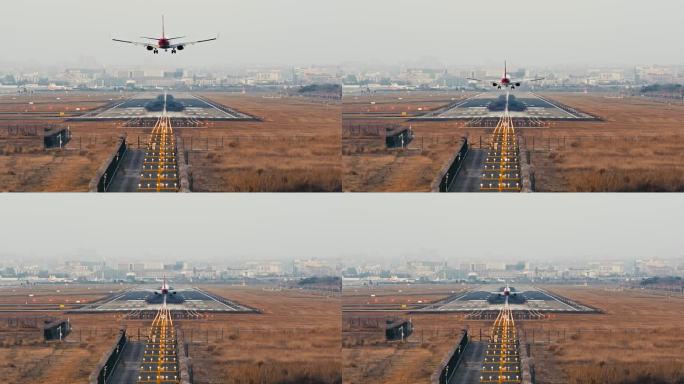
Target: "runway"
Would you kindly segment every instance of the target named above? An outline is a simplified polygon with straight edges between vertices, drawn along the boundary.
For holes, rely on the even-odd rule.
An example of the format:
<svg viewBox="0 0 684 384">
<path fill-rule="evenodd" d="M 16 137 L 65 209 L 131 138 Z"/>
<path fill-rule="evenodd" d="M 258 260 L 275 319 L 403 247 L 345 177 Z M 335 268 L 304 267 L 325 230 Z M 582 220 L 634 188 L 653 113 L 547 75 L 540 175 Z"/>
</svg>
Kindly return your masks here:
<svg viewBox="0 0 684 384">
<path fill-rule="evenodd" d="M 166 106 L 168 117 L 172 119 L 183 118 L 197 120 L 234 120 L 239 121 L 258 120 L 258 118 L 193 94 L 186 92 L 174 92 L 168 94 L 169 100 Z M 164 94 L 157 92 L 145 92 L 136 95 L 122 102 L 118 102 L 73 119 L 90 121 L 107 120 L 155 119 L 163 116 L 164 102 L 159 98 Z"/>
<path fill-rule="evenodd" d="M 207 292 L 194 288 L 184 288 L 180 287 L 173 289 L 169 297 L 167 307 L 172 311 L 186 311 L 204 313 L 208 312 L 255 313 L 259 313 L 255 309 Z M 150 286 L 146 288 L 140 287 L 131 289 L 83 307 L 74 311 L 92 313 L 146 311 L 158 311 L 162 305 L 159 294 L 154 294 L 158 287 Z"/>
<path fill-rule="evenodd" d="M 510 118 L 533 118 L 541 120 L 596 120 L 594 116 L 581 112 L 531 92 L 523 92 L 511 91 L 511 95 L 515 96 L 516 100 L 527 108 L 523 111 L 509 111 Z M 446 108 L 437 110 L 424 115 L 412 118 L 412 120 L 465 120 L 495 118 L 500 118 L 504 115 L 504 111 L 492 111 L 487 107 L 496 102 L 505 93 L 494 91 L 482 93 Z"/>
<path fill-rule="evenodd" d="M 537 287 L 525 284 L 512 284 L 511 289 L 519 300 L 512 300 L 509 306 L 512 311 L 562 312 L 576 312 L 581 313 L 596 312 L 595 309 L 585 306 L 563 297 L 544 291 Z M 497 300 L 502 288 L 502 284 L 487 284 L 456 297 L 447 302 L 427 306 L 414 312 L 430 312 L 434 313 L 453 312 L 494 311 L 500 311 L 504 305 Z"/>
</svg>

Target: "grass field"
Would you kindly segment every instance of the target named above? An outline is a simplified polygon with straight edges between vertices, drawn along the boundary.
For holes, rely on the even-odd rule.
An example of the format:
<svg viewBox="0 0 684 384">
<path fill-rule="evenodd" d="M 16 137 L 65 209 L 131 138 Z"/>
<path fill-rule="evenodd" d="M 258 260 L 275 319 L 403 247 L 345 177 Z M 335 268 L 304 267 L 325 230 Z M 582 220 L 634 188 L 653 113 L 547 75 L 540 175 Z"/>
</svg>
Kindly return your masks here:
<svg viewBox="0 0 684 384">
<path fill-rule="evenodd" d="M 196 332 L 195 342 L 190 344 L 189 351 L 193 361 L 196 383 L 341 383 L 340 328 L 340 297 L 319 295 L 297 290 L 278 290 L 244 287 L 233 287 L 209 285 L 203 289 L 263 310 L 263 314 L 233 315 L 216 315 L 208 320 L 200 322 L 186 321 L 181 324 L 186 340 L 190 340 L 190 333 Z M 203 341 L 202 334 L 209 335 Z"/>
<path fill-rule="evenodd" d="M 598 95 L 568 94 L 551 94 L 547 96 L 604 119 L 600 122 L 582 123 L 555 123 L 549 131 L 544 131 L 544 137 L 571 136 L 565 147 L 545 153 L 535 153 L 531 161 L 537 177 L 538 191 L 684 191 L 684 169 L 678 158 L 684 148 L 684 134 L 682 122 L 684 118 L 684 105 L 670 105 L 640 98 L 611 99 Z"/>
<path fill-rule="evenodd" d="M 68 306 L 77 302 L 89 302 L 97 300 L 119 287 L 99 285 L 85 286 L 57 284 L 48 286 L 0 287 L 0 301 L 3 310 L 15 309 L 19 311 L 28 303 L 35 309 L 57 309 L 57 312 L 5 312 L 0 315 L 0 375 L 3 383 L 13 383 L 50 382 L 59 384 L 80 383 L 87 383 L 87 379 L 103 355 L 111 346 L 118 332 L 117 326 L 114 316 L 108 315 L 98 316 L 95 324 L 92 316 L 83 316 L 63 315 L 58 309 L 60 304 Z M 74 332 L 64 338 L 64 343 L 43 341 L 42 325 L 45 319 L 54 318 L 66 319 L 68 316 Z M 14 326 L 8 319 L 20 318 L 29 322 Z M 94 328 L 98 323 L 101 328 Z"/>
</svg>

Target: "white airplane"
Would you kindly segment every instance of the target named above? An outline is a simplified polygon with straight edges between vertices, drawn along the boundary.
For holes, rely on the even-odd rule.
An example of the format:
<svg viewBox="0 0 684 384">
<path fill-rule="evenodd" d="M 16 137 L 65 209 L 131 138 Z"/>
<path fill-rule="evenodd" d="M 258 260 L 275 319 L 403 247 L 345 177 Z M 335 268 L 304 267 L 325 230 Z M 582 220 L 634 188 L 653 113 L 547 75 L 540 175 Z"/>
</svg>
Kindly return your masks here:
<svg viewBox="0 0 684 384">
<path fill-rule="evenodd" d="M 162 38 L 141 37 L 141 38 L 151 40 L 151 42 L 140 42 L 124 40 L 114 38 L 113 41 L 137 45 L 146 47 L 147 51 L 151 51 L 155 54 L 158 54 L 160 49 L 167 51 L 170 49 L 172 54 L 176 54 L 179 51 L 183 50 L 186 46 L 216 40 L 218 37 L 188 42 L 180 42 L 176 43 L 171 41 L 174 40 L 181 39 L 185 36 L 167 38 L 165 35 L 165 31 L 164 16 L 162 16 Z"/>
<path fill-rule="evenodd" d="M 507 72 L 507 64 L 505 60 L 504 67 L 504 73 L 502 78 L 497 82 L 492 82 L 492 86 L 499 89 L 506 88 L 515 89 L 516 87 L 520 87 L 523 82 L 531 82 L 543 80 L 544 78 L 525 79 L 523 80 L 515 81 L 510 78 Z M 469 80 L 479 82 L 485 82 L 479 79 L 473 78 L 466 78 Z"/>
<path fill-rule="evenodd" d="M 156 289 L 154 292 L 155 295 L 160 294 L 164 295 L 168 295 L 169 293 L 174 294 L 176 294 L 176 292 L 171 290 L 174 289 L 168 284 L 164 275 L 161 287 L 159 289 L 159 293 Z"/>
</svg>

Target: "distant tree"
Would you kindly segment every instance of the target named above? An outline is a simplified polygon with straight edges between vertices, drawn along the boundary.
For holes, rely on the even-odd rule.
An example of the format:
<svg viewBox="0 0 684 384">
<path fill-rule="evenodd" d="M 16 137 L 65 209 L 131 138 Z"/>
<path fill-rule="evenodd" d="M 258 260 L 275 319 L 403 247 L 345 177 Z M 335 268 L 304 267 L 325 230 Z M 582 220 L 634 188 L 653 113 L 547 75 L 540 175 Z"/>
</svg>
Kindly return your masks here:
<svg viewBox="0 0 684 384">
<path fill-rule="evenodd" d="M 311 93 L 315 92 L 320 93 L 337 93 L 341 92 L 341 85 L 337 84 L 312 84 L 305 86 L 301 87 L 298 91 L 300 93 Z"/>
<path fill-rule="evenodd" d="M 682 92 L 684 89 L 681 84 L 674 84 L 655 84 L 644 86 L 640 90 L 641 93 L 657 93 L 662 92 L 671 93 Z"/>
</svg>

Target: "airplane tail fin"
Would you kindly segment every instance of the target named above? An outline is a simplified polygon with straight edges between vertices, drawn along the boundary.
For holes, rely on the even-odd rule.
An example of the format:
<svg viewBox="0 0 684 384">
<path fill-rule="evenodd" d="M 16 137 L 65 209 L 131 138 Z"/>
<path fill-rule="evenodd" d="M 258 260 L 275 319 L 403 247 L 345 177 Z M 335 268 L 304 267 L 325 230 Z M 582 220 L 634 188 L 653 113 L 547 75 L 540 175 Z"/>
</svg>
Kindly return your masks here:
<svg viewBox="0 0 684 384">
<path fill-rule="evenodd" d="M 504 66 L 504 78 L 505 78 L 509 77 L 507 75 L 507 61 L 505 61 Z"/>
<path fill-rule="evenodd" d="M 164 15 L 162 15 L 162 38 L 165 38 L 165 24 Z"/>
</svg>

